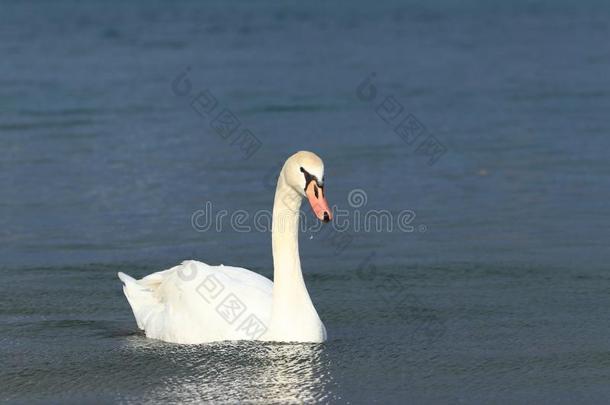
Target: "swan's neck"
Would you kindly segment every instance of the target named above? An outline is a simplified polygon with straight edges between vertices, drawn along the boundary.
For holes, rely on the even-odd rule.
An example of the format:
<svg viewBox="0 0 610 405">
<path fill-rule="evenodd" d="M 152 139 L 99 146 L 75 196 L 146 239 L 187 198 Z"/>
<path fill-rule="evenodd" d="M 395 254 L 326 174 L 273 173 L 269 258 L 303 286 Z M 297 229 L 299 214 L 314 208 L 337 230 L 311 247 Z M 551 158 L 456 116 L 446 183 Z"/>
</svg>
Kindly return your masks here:
<svg viewBox="0 0 610 405">
<path fill-rule="evenodd" d="M 272 230 L 272 243 L 274 267 L 274 283 L 276 287 L 282 287 L 278 290 L 283 291 L 288 288 L 305 287 L 303 281 L 300 263 L 298 240 L 299 215 L 301 203 L 301 197 L 293 188 L 286 185 L 283 176 L 280 176 L 276 191 L 273 209 Z"/>
<path fill-rule="evenodd" d="M 312 303 L 304 282 L 300 262 L 298 240 L 300 209 L 302 199 L 301 195 L 286 183 L 282 172 L 279 177 L 274 201 L 272 231 L 272 242 L 274 269 L 273 304 L 270 332 L 277 340 L 299 340 L 305 334 L 317 334 L 322 326 L 316 311 Z"/>
</svg>

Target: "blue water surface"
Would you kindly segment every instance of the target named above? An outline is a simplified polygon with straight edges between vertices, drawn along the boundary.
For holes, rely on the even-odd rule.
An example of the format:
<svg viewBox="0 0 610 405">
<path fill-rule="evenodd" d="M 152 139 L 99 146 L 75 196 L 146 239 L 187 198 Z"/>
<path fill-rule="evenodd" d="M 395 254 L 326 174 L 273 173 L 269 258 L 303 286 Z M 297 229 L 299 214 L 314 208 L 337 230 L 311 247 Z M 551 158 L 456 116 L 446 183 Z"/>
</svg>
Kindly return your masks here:
<svg viewBox="0 0 610 405">
<path fill-rule="evenodd" d="M 0 9 L 0 271 L 0 400 L 10 402 L 177 402 L 502 403 L 604 403 L 610 394 L 609 248 L 610 132 L 610 6 L 603 1 L 437 2 L 129 2 L 1 2 Z M 271 209 L 278 167 L 293 151 L 312 150 L 325 159 L 328 202 L 349 213 L 352 225 L 344 232 L 305 229 L 301 236 L 301 259 L 309 292 L 330 335 L 323 345 L 284 345 L 235 342 L 185 347 L 147 339 L 138 330 L 115 273 L 121 271 L 140 277 L 190 259 L 242 266 L 272 277 L 270 233 L 261 231 L 240 232 L 226 222 L 219 231 L 193 228 L 192 216 L 212 203 L 213 212 L 245 210 L 250 214 Z M 355 229 L 356 217 L 372 210 L 389 212 L 395 227 L 380 231 Z M 406 211 L 410 216 L 401 230 L 397 218 Z M 218 114 L 228 116 L 229 127 L 218 124 Z"/>
</svg>

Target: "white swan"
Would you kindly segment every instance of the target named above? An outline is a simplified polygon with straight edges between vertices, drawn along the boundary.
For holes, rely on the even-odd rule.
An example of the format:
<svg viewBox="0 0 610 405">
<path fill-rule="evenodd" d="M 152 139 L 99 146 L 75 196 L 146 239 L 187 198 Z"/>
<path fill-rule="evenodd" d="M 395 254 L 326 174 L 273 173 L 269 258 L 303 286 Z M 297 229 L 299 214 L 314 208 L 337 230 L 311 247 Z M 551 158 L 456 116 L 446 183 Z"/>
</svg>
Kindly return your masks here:
<svg viewBox="0 0 610 405">
<path fill-rule="evenodd" d="M 301 151 L 288 158 L 279 175 L 275 195 L 272 220 L 272 243 L 274 270 L 274 282 L 247 269 L 227 266 L 212 266 L 196 261 L 187 261 L 170 269 L 155 273 L 138 280 L 123 273 L 117 273 L 124 285 L 123 290 L 131 306 L 139 328 L 144 330 L 147 337 L 177 343 L 193 344 L 227 340 L 257 340 L 291 342 L 322 342 L 326 340 L 326 330 L 313 305 L 305 285 L 301 269 L 298 246 L 299 211 L 303 197 L 307 197 L 317 218 L 325 222 L 331 221 L 332 215 L 325 197 L 323 188 L 324 168 L 322 160 L 314 153 Z"/>
</svg>

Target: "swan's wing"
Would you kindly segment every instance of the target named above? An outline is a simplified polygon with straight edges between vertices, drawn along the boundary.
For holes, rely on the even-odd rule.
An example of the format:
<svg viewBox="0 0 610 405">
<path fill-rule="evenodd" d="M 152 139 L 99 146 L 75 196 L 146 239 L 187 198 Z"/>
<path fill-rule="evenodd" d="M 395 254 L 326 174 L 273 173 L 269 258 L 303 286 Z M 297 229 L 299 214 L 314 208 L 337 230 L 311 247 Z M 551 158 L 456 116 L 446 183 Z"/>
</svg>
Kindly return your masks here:
<svg viewBox="0 0 610 405">
<path fill-rule="evenodd" d="M 138 281 L 120 272 L 119 276 L 125 285 L 124 290 L 140 328 L 145 330 L 147 336 L 173 342 L 186 343 L 196 343 L 212 341 L 258 338 L 269 323 L 271 314 L 271 295 L 273 283 L 264 277 L 246 269 L 228 266 L 212 266 L 196 261 L 185 261 L 180 265 L 165 271 L 152 274 Z M 251 333 L 255 328 L 257 333 Z"/>
</svg>

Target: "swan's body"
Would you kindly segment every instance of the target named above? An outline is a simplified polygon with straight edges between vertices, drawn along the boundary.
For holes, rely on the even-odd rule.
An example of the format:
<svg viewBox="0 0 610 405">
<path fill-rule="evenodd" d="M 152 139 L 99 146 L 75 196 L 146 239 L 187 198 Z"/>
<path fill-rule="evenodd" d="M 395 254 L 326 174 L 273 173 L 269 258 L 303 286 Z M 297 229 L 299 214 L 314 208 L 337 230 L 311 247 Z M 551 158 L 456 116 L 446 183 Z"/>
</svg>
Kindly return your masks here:
<svg viewBox="0 0 610 405">
<path fill-rule="evenodd" d="M 138 281 L 120 272 L 119 276 L 124 283 L 124 291 L 132 307 L 139 328 L 145 330 L 147 337 L 178 343 L 198 343 L 223 340 L 235 340 L 261 338 L 266 332 L 270 323 L 273 283 L 268 279 L 258 274 L 242 268 L 226 266 L 212 266 L 196 261 L 185 261 L 180 265 L 165 271 L 154 273 Z"/>
<path fill-rule="evenodd" d="M 196 261 L 185 261 L 180 265 L 136 280 L 120 272 L 119 277 L 124 283 L 123 290 L 131 306 L 139 328 L 143 329 L 148 337 L 176 343 L 201 343 L 226 340 L 262 340 L 292 342 L 323 342 L 326 338 L 326 330 L 311 301 L 302 276 L 298 247 L 298 229 L 299 213 L 302 197 L 307 195 L 318 218 L 328 221 L 331 214 L 323 194 L 323 163 L 315 154 L 308 152 L 299 152 L 288 159 L 279 175 L 274 202 L 272 241 L 274 264 L 274 282 L 247 269 L 227 266 L 212 266 Z"/>
</svg>

